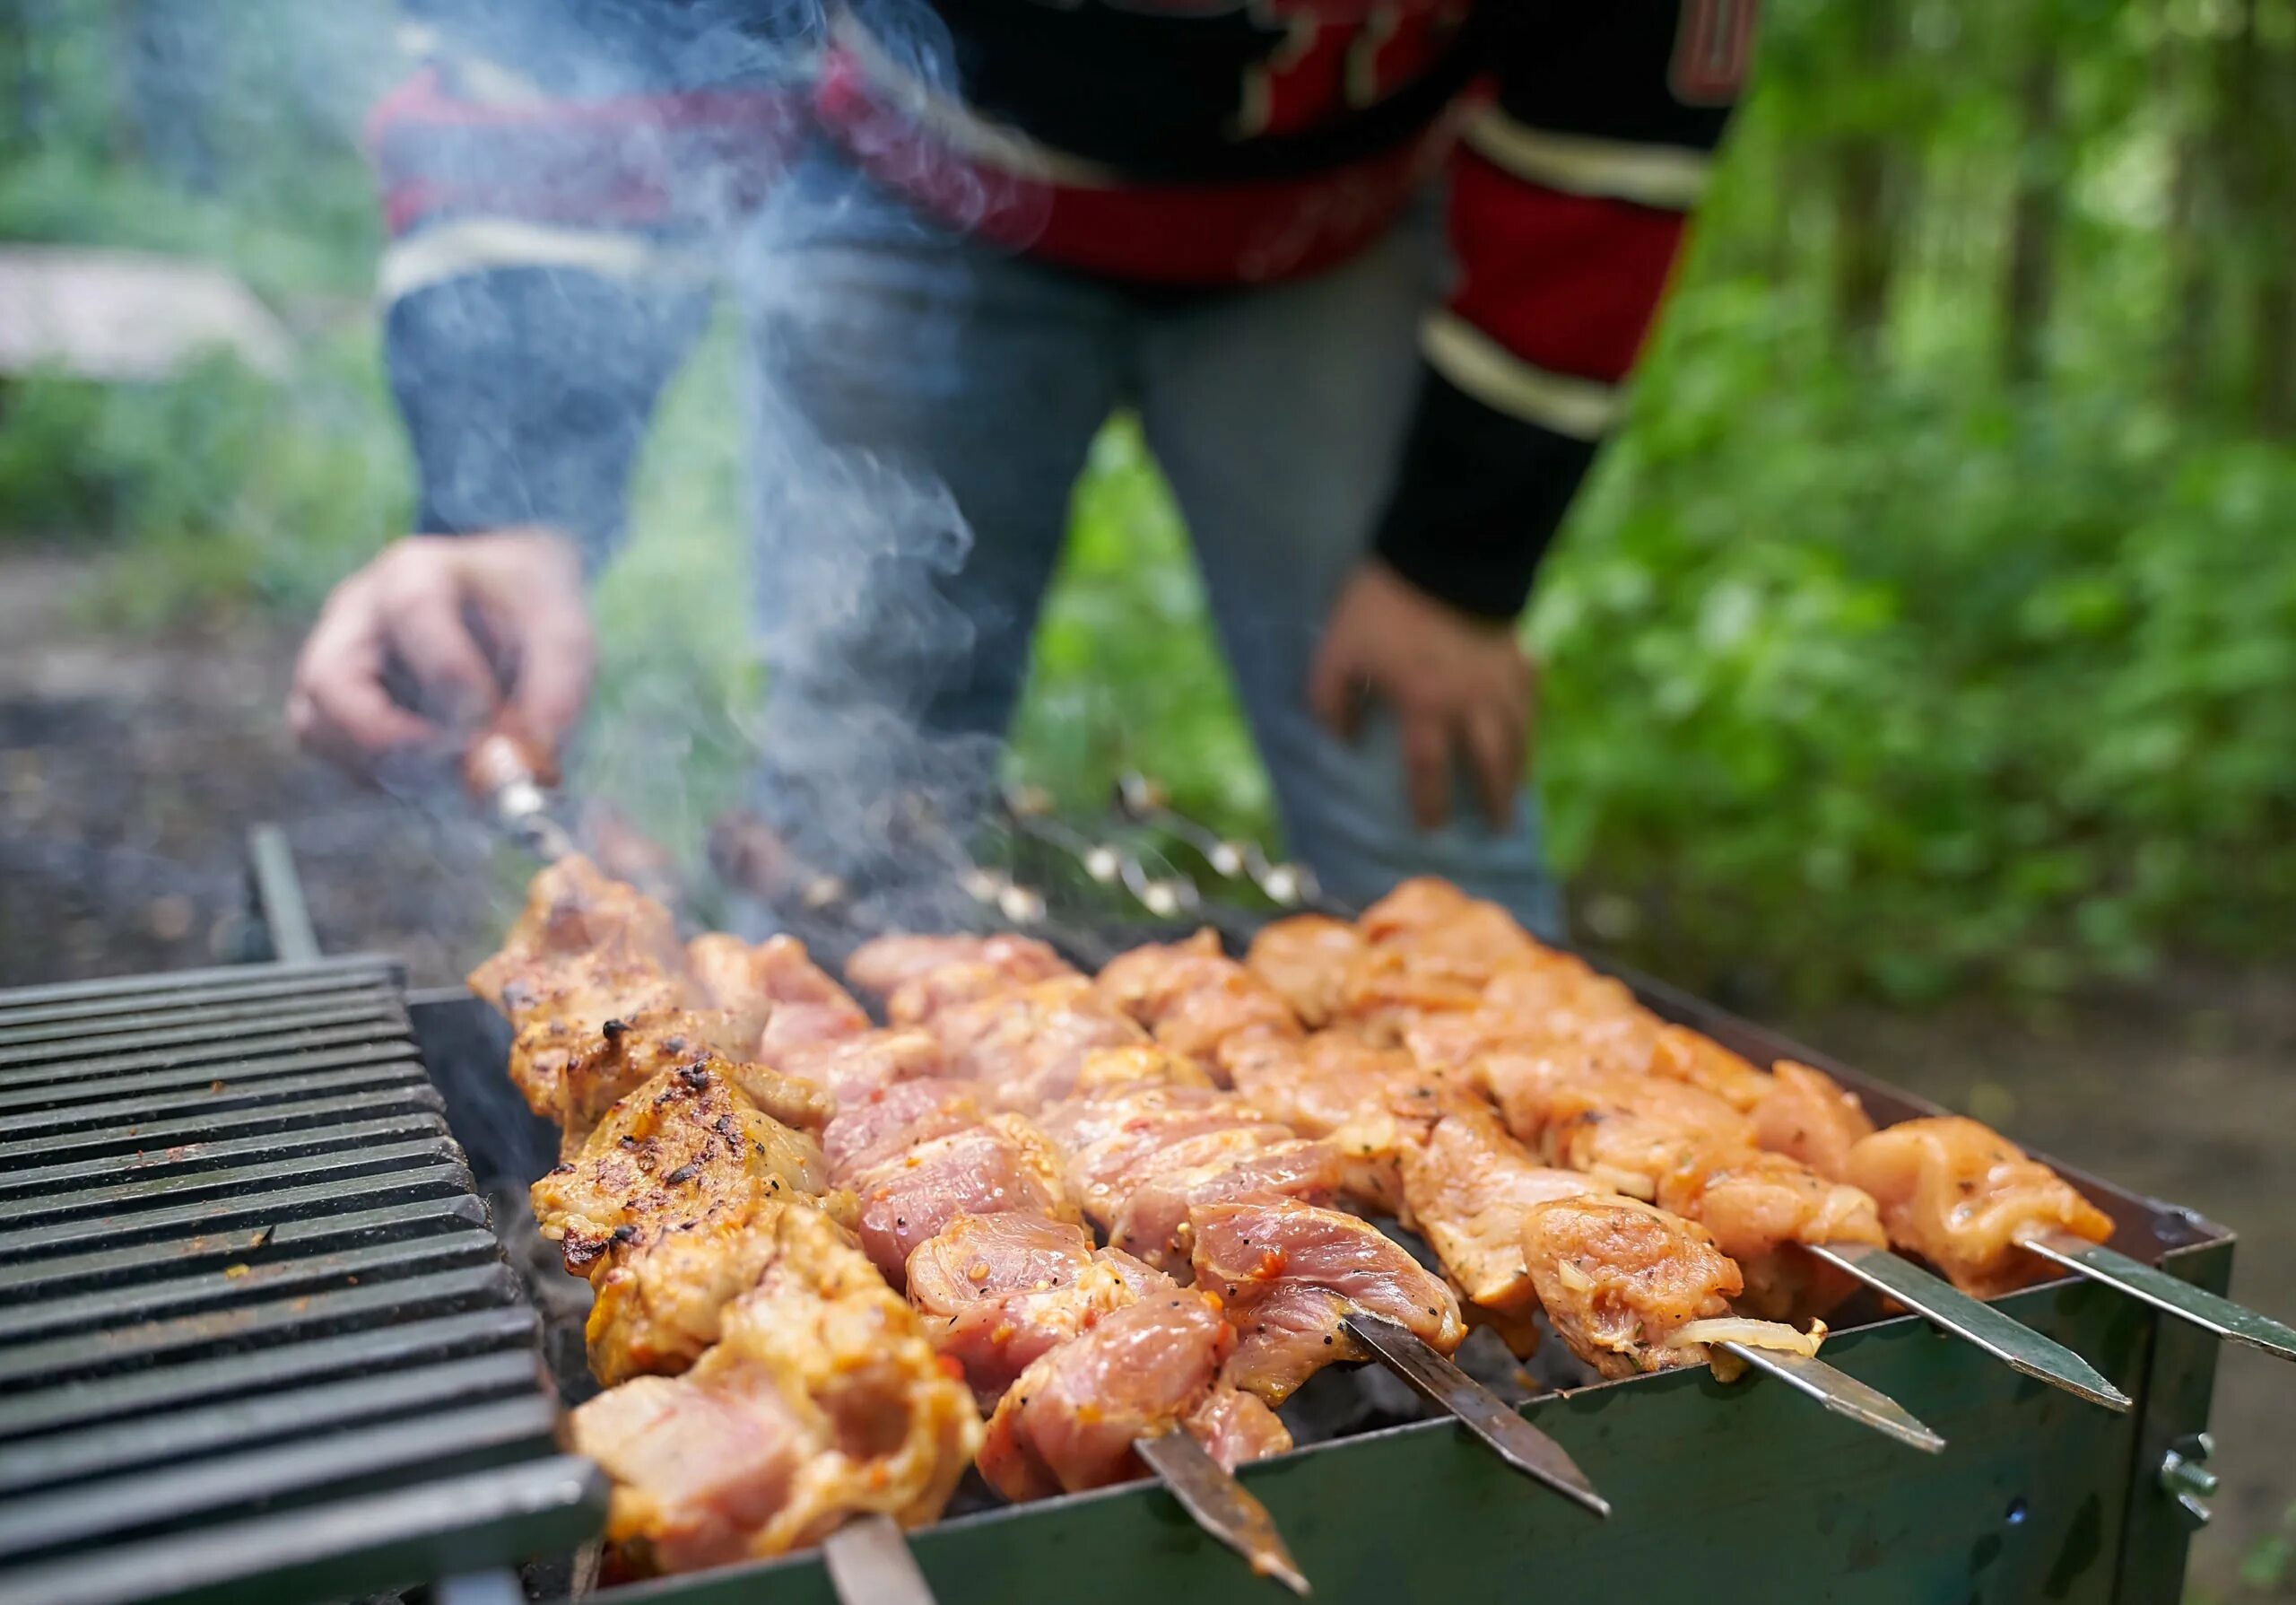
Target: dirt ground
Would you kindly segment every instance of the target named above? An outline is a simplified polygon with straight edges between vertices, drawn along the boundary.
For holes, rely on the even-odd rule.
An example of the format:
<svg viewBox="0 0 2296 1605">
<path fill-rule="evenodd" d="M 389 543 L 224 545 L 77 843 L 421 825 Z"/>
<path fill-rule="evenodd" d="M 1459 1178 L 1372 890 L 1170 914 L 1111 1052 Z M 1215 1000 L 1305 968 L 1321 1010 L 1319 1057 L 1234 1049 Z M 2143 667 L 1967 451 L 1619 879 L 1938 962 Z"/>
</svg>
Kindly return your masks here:
<svg viewBox="0 0 2296 1605">
<path fill-rule="evenodd" d="M 503 908 L 489 840 L 444 798 L 427 807 L 357 786 L 292 754 L 277 718 L 292 641 L 260 629 L 192 630 L 152 640 L 91 636 L 74 603 L 89 571 L 74 559 L 20 553 L 0 554 L 0 986 L 215 963 L 243 900 L 245 830 L 265 819 L 286 827 L 325 947 L 397 953 L 419 983 L 451 980 L 482 950 Z M 2199 1208 L 2242 1232 L 2234 1292 L 2267 1312 L 2296 1313 L 2296 973 L 2182 975 L 2039 1025 L 1969 1009 L 1920 1015 L 1854 1009 L 1792 1024 L 1805 1039 L 1877 1073 L 1993 1121 L 2026 1142 L 2147 1192 Z M 2235 1582 L 2240 1560 L 2296 1507 L 2296 1374 L 2246 1350 L 2225 1352 L 2214 1414 L 2224 1490 L 2196 1549 L 2195 1579 L 2213 1597 L 2259 1598 Z"/>
</svg>

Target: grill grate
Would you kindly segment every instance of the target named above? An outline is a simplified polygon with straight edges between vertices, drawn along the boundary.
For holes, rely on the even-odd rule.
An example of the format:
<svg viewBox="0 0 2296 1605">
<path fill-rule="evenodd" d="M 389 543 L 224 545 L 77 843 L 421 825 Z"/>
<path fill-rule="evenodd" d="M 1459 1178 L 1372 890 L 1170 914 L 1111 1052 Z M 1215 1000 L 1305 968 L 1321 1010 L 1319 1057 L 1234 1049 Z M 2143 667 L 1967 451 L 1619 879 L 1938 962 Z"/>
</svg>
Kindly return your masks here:
<svg viewBox="0 0 2296 1605">
<path fill-rule="evenodd" d="M 414 1045 L 397 970 L 386 960 L 355 957 L 0 992 L 0 1601 L 344 1598 L 573 1546 L 596 1530 L 604 1494 L 596 1470 L 557 1452 L 558 1408 L 538 1369 L 535 1317 L 501 1252 Z"/>
</svg>

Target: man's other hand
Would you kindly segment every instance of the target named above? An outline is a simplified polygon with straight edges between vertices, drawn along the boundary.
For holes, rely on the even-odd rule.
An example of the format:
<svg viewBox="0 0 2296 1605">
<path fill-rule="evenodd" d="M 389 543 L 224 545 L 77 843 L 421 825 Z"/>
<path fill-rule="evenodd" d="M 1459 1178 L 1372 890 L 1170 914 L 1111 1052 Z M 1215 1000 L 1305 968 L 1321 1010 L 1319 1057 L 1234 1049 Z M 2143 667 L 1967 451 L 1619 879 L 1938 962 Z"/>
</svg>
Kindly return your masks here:
<svg viewBox="0 0 2296 1605">
<path fill-rule="evenodd" d="M 578 554 L 572 541 L 545 529 L 531 527 L 464 536 L 410 536 L 393 544 L 331 592 L 301 650 L 287 706 L 290 726 L 303 746 L 362 769 L 396 750 L 449 748 L 507 714 L 525 736 L 553 754 L 577 720 L 587 699 L 595 655 Z"/>
<path fill-rule="evenodd" d="M 1485 813 L 1496 828 L 1507 823 L 1521 777 L 1534 708 L 1535 671 L 1511 624 L 1466 615 L 1422 591 L 1375 560 L 1358 569 L 1346 584 L 1327 622 L 1309 683 L 1310 703 L 1318 720 L 1344 739 L 1354 737 L 1367 698 L 1387 703 L 1397 716 L 1413 811 L 1422 828 L 1439 826 L 1448 816 L 1456 763 L 1464 758 Z"/>
</svg>

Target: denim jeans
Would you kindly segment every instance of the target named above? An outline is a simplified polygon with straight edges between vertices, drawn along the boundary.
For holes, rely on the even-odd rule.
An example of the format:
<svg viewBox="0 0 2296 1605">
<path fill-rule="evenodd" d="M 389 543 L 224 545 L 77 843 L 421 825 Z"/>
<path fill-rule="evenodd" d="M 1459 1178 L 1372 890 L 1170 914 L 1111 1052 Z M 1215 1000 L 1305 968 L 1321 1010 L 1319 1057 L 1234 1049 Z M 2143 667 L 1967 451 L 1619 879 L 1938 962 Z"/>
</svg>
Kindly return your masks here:
<svg viewBox="0 0 2296 1605">
<path fill-rule="evenodd" d="M 1334 898 L 1360 906 L 1408 875 L 1435 872 L 1508 906 L 1535 930 L 1559 932 L 1561 903 L 1543 860 L 1535 799 L 1525 794 L 1504 830 L 1491 828 L 1462 783 L 1448 825 L 1422 832 L 1411 819 L 1395 722 L 1376 711 L 1356 741 L 1342 742 L 1313 721 L 1305 701 L 1308 671 L 1327 613 L 1381 511 L 1418 387 L 1417 324 L 1440 290 L 1440 230 L 1429 206 L 1346 266 L 1300 282 L 1197 295 L 1157 295 L 1044 266 L 943 229 L 824 153 L 809 158 L 744 247 L 737 276 L 753 356 L 761 632 L 772 683 L 758 736 L 770 766 L 760 805 L 808 824 L 816 853 L 893 830 L 889 797 L 923 791 L 961 811 L 983 785 L 1026 673 L 1031 629 L 1065 535 L 1072 490 L 1093 438 L 1114 408 L 1134 407 L 1189 528 L 1220 639 L 1273 783 L 1290 851 L 1309 864 Z"/>
</svg>

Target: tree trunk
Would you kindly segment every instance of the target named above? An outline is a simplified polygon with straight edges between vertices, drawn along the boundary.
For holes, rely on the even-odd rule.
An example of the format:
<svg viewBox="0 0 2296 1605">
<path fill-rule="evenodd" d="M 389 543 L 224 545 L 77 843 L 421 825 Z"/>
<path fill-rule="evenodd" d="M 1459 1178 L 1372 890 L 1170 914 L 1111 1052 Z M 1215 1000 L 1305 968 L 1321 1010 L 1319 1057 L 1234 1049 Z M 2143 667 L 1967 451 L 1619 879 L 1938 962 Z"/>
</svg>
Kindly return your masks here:
<svg viewBox="0 0 2296 1605">
<path fill-rule="evenodd" d="M 2035 379 L 2040 369 L 2055 295 L 2056 257 L 2063 187 L 2062 136 L 2057 126 L 2059 110 L 2059 69 L 2051 40 L 2032 40 L 2022 74 L 2019 92 L 2021 140 L 2012 209 L 2002 309 L 2004 373 L 2012 384 Z"/>
</svg>

